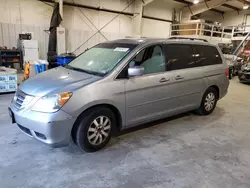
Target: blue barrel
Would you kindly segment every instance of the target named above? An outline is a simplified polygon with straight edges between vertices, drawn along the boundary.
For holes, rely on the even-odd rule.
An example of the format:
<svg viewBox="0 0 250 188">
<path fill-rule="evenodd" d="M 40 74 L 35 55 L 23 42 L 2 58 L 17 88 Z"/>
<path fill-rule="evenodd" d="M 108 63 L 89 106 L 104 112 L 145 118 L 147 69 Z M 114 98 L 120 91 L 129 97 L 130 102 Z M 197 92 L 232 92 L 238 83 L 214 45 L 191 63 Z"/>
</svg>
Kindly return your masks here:
<svg viewBox="0 0 250 188">
<path fill-rule="evenodd" d="M 40 69 L 40 65 L 39 64 L 35 64 L 35 70 L 36 74 L 39 74 L 41 72 Z"/>
<path fill-rule="evenodd" d="M 57 59 L 57 64 L 58 66 L 62 66 L 69 63 L 70 62 L 76 57 L 75 54 L 71 53 L 66 53 L 62 54 L 56 57 Z"/>
<path fill-rule="evenodd" d="M 41 72 L 47 71 L 46 70 L 46 64 L 41 64 Z"/>
</svg>

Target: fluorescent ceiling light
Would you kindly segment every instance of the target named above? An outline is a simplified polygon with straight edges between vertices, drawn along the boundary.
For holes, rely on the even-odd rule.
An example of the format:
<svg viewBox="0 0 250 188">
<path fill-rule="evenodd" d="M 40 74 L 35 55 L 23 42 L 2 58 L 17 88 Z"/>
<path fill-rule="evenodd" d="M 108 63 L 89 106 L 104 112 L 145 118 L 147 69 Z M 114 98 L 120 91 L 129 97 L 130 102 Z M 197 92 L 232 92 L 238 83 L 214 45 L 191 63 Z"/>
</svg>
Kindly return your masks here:
<svg viewBox="0 0 250 188">
<path fill-rule="evenodd" d="M 244 9 L 248 9 L 250 7 L 248 5 L 244 5 L 243 8 Z"/>
<path fill-rule="evenodd" d="M 194 0 L 193 2 L 194 4 L 198 4 L 199 2 L 199 0 Z"/>
</svg>

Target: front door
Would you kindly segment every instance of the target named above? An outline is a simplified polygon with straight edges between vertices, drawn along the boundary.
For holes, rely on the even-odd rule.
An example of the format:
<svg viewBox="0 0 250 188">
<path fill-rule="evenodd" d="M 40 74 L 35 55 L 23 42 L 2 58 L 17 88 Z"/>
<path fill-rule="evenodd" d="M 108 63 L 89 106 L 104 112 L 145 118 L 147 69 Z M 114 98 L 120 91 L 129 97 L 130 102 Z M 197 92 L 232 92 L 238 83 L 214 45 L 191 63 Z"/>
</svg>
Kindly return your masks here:
<svg viewBox="0 0 250 188">
<path fill-rule="evenodd" d="M 171 109 L 171 103 L 169 99 L 171 98 L 171 92 L 168 91 L 168 86 L 170 86 L 172 81 L 171 76 L 166 70 L 165 58 L 164 56 L 163 49 L 161 45 L 154 45 L 144 49 L 138 53 L 133 60 L 129 64 L 130 67 L 135 66 L 140 66 L 144 67 L 144 75 L 141 76 L 131 77 L 126 81 L 126 112 L 127 126 L 131 126 L 163 117 L 167 114 L 168 110 Z"/>
</svg>

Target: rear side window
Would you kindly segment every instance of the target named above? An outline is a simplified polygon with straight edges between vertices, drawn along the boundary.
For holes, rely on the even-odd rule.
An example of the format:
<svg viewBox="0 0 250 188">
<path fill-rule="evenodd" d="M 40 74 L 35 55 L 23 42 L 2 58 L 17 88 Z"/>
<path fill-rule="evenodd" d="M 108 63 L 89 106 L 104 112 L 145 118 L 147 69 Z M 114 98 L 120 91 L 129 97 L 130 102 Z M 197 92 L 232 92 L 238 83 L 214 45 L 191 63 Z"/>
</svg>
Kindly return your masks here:
<svg viewBox="0 0 250 188">
<path fill-rule="evenodd" d="M 215 47 L 211 46 L 207 46 L 195 45 L 194 48 L 196 60 L 197 61 L 201 62 L 203 66 L 214 65 L 218 64 L 222 64 L 222 60 L 220 55 L 218 51 Z"/>
<path fill-rule="evenodd" d="M 193 45 L 181 44 L 168 44 L 164 46 L 166 47 L 165 48 L 166 64 L 167 70 L 174 70 L 190 68 L 202 66 L 201 62 L 200 61 L 196 61 L 194 52 L 193 47 Z"/>
</svg>

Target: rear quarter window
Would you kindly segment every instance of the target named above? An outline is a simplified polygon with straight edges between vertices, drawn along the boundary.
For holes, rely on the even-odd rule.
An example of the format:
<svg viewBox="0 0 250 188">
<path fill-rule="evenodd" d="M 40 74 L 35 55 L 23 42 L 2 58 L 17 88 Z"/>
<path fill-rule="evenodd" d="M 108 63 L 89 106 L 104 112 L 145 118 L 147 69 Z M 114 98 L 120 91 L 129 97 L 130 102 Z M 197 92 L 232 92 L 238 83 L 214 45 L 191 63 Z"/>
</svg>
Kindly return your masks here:
<svg viewBox="0 0 250 188">
<path fill-rule="evenodd" d="M 173 70 L 184 69 L 188 68 L 192 68 L 201 66 L 201 64 L 199 61 L 195 61 L 194 54 L 193 45 L 185 44 L 168 44 L 164 46 L 166 47 L 165 48 L 166 64 L 167 68 L 166 69 L 170 71 Z"/>
<path fill-rule="evenodd" d="M 195 51 L 196 51 L 198 55 L 199 54 L 198 58 L 199 57 L 201 62 L 203 66 L 214 65 L 218 64 L 222 64 L 222 59 L 219 52 L 216 47 L 210 46 L 195 46 Z"/>
</svg>

